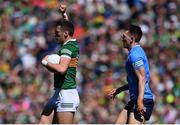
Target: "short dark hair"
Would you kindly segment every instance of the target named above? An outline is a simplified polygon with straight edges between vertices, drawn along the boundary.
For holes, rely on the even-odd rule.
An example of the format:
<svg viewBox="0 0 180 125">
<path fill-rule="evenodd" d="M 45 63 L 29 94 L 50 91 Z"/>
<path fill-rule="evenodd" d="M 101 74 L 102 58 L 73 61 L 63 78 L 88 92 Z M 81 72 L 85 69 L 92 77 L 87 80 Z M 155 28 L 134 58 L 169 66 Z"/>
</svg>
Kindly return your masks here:
<svg viewBox="0 0 180 125">
<path fill-rule="evenodd" d="M 129 30 L 131 34 L 135 36 L 135 42 L 138 42 L 138 44 L 141 39 L 143 33 L 142 32 L 141 28 L 138 26 L 132 24 L 130 25 L 128 30 Z"/>
<path fill-rule="evenodd" d="M 56 28 L 57 26 L 61 26 L 61 27 L 64 31 L 68 31 L 70 36 L 73 36 L 74 32 L 74 26 L 72 22 L 68 21 L 63 19 L 64 20 L 60 20 L 56 22 Z"/>
</svg>

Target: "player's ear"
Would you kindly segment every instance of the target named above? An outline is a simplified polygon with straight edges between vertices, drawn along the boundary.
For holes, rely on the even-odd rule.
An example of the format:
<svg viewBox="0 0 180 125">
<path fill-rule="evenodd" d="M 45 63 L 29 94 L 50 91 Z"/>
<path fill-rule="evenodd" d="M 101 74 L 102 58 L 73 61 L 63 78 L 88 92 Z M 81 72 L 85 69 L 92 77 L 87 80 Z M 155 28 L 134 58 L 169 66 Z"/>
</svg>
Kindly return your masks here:
<svg viewBox="0 0 180 125">
<path fill-rule="evenodd" d="M 69 34 L 68 31 L 65 31 L 64 33 L 64 37 L 67 38 Z"/>
<path fill-rule="evenodd" d="M 135 38 L 133 37 L 131 37 L 131 39 L 130 44 L 134 43 L 132 42 L 135 41 Z"/>
</svg>

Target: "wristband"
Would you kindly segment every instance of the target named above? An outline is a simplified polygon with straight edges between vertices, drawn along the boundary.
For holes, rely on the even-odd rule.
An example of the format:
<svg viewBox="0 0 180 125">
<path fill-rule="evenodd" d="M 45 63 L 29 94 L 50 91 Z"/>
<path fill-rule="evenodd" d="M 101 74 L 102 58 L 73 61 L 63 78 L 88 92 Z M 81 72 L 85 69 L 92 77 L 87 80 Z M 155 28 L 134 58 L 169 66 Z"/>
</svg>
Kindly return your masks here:
<svg viewBox="0 0 180 125">
<path fill-rule="evenodd" d="M 42 64 L 46 66 L 48 63 L 46 60 L 42 60 Z"/>
<path fill-rule="evenodd" d="M 62 13 L 63 17 L 66 17 L 68 15 L 65 13 L 66 12 Z"/>
</svg>

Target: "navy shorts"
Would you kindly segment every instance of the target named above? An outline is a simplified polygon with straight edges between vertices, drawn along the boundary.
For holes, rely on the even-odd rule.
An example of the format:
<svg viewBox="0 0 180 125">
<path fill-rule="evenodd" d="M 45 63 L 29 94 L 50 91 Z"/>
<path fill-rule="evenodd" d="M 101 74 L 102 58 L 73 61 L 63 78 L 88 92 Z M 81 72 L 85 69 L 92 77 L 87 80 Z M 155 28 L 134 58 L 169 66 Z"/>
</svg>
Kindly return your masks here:
<svg viewBox="0 0 180 125">
<path fill-rule="evenodd" d="M 146 110 L 143 114 L 144 117 L 147 122 L 150 118 L 153 110 L 154 104 L 154 103 L 153 99 L 144 99 L 144 106 L 146 109 Z M 125 109 L 129 112 L 127 113 L 134 112 L 134 116 L 136 120 L 141 121 L 141 115 L 137 110 L 137 102 L 131 101 L 127 102 L 129 103 L 123 108 Z"/>
</svg>

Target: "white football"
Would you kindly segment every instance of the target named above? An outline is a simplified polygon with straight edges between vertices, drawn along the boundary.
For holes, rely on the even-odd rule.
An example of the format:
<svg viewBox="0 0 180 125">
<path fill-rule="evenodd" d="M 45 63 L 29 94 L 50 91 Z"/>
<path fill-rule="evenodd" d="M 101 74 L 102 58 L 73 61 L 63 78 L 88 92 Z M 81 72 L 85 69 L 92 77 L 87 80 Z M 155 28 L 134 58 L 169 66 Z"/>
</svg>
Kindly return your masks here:
<svg viewBox="0 0 180 125">
<path fill-rule="evenodd" d="M 60 56 L 57 54 L 50 54 L 52 55 L 48 55 L 47 61 L 54 64 L 59 64 L 60 60 Z"/>
</svg>

